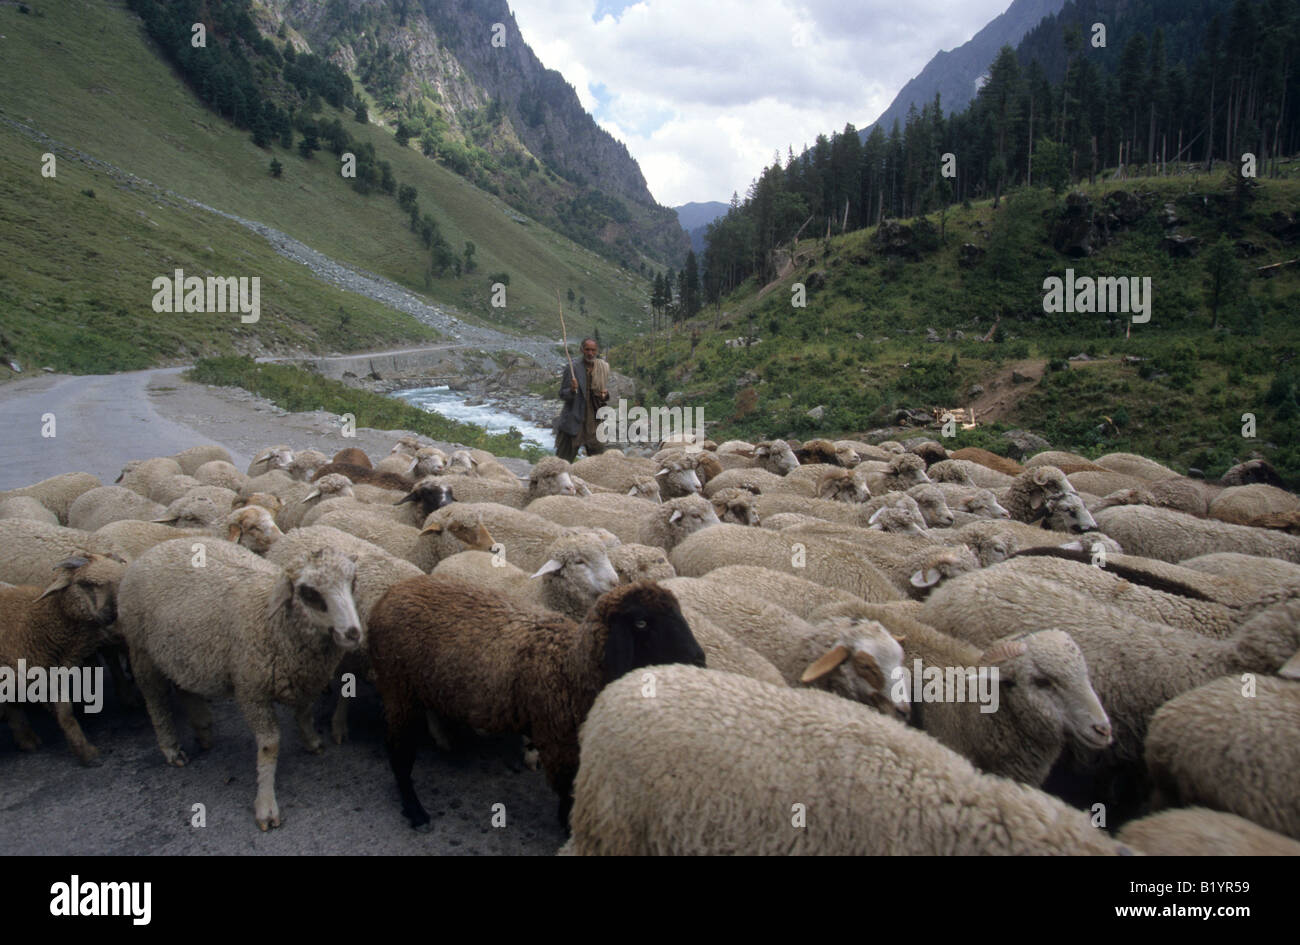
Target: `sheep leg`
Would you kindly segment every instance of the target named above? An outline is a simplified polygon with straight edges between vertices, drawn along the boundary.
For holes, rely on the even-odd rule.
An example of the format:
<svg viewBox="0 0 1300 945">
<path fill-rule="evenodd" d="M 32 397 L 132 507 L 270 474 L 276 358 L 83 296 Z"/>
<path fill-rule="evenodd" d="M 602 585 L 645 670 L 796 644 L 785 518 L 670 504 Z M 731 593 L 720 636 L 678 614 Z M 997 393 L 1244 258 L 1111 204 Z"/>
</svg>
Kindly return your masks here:
<svg viewBox="0 0 1300 945">
<path fill-rule="evenodd" d="M 386 745 L 392 770 L 396 779 L 401 801 L 403 815 L 408 819 L 414 829 L 419 829 L 429 823 L 430 817 L 419 801 L 413 788 L 412 771 L 418 742 L 419 720 L 409 713 L 390 713 Z"/>
<path fill-rule="evenodd" d="M 337 698 L 334 711 L 331 718 L 331 732 L 334 743 L 340 745 L 346 740 L 348 733 L 348 700 L 340 693 Z"/>
<path fill-rule="evenodd" d="M 197 742 L 202 750 L 209 750 L 212 746 L 212 719 L 210 706 L 206 699 L 200 695 L 178 688 L 178 693 L 195 733 Z"/>
<path fill-rule="evenodd" d="M 314 699 L 295 707 L 295 720 L 302 738 L 309 752 L 319 755 L 324 753 L 324 743 L 315 730 L 312 711 Z"/>
<path fill-rule="evenodd" d="M 73 751 L 84 766 L 95 766 L 102 764 L 98 750 L 89 742 L 76 719 L 71 701 L 64 700 L 56 703 L 53 708 L 55 716 Z"/>
<path fill-rule="evenodd" d="M 241 702 L 241 709 L 255 736 L 257 745 L 257 792 L 255 800 L 255 817 L 258 827 L 263 831 L 282 825 L 275 793 L 274 786 L 279 747 L 279 731 L 272 704 L 268 702 Z"/>
<path fill-rule="evenodd" d="M 453 748 L 453 741 L 441 718 L 433 710 L 426 710 L 425 716 L 428 733 L 440 750 L 450 752 Z"/>
<path fill-rule="evenodd" d="M 124 672 L 122 662 L 126 656 L 124 647 L 116 645 L 110 645 L 101 649 L 100 655 L 109 671 L 117 697 L 123 706 L 136 709 L 143 705 L 142 695 L 138 687 Z"/>
<path fill-rule="evenodd" d="M 5 706 L 0 704 L 0 720 L 7 720 L 9 724 L 18 748 L 23 751 L 33 751 L 41 744 L 41 740 L 31 726 L 25 713 L 20 706 L 14 705 Z"/>
<path fill-rule="evenodd" d="M 166 678 L 144 650 L 132 648 L 130 658 L 136 681 L 145 700 L 147 710 L 154 728 L 159 747 L 168 763 L 179 767 L 187 764 L 188 758 L 180 748 L 168 697 Z"/>
</svg>

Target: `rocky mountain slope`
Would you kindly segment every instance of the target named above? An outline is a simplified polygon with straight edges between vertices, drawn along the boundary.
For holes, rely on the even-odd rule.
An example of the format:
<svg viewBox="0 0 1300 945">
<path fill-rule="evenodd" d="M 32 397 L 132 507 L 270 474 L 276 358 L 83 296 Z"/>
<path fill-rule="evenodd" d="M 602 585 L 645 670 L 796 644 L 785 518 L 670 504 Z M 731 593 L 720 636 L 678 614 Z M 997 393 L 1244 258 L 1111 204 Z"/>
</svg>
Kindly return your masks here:
<svg viewBox="0 0 1300 945">
<path fill-rule="evenodd" d="M 637 164 L 625 147 L 595 123 L 561 73 L 542 65 L 521 34 L 505 0 L 371 0 L 324 4 L 311 0 L 262 0 L 263 30 L 284 32 L 352 74 L 366 90 L 385 121 L 409 128 L 414 145 L 519 210 L 610 258 L 635 267 L 643 257 L 676 266 L 684 256 L 689 244 L 671 209 L 657 205 Z"/>
<path fill-rule="evenodd" d="M 864 142 L 877 123 L 887 134 L 896 120 L 902 124 L 909 109 L 914 105 L 919 109 L 939 94 L 946 113 L 964 109 L 975 96 L 979 82 L 1003 45 L 1016 46 L 1025 35 L 1045 17 L 1059 12 L 1066 0 L 1013 0 L 1007 10 L 991 21 L 966 43 L 949 51 L 939 51 L 914 78 L 907 83 L 877 121 L 860 130 L 860 137 Z"/>
</svg>

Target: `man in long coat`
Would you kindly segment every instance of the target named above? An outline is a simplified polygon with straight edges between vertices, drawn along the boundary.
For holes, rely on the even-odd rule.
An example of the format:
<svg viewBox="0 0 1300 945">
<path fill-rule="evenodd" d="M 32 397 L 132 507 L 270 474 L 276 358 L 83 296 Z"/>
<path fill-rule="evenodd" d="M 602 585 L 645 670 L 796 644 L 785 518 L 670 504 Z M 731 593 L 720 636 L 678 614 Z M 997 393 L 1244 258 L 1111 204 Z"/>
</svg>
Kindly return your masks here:
<svg viewBox="0 0 1300 945">
<path fill-rule="evenodd" d="M 596 411 L 607 403 L 609 397 L 608 386 L 610 368 L 607 362 L 598 357 L 598 343 L 590 337 L 582 341 L 582 363 L 575 366 L 577 375 L 566 365 L 559 395 L 565 405 L 557 421 L 556 444 L 556 456 L 571 462 L 575 460 L 579 448 L 585 447 L 588 457 L 605 451 L 605 445 L 599 442 L 596 435 L 598 424 Z"/>
</svg>

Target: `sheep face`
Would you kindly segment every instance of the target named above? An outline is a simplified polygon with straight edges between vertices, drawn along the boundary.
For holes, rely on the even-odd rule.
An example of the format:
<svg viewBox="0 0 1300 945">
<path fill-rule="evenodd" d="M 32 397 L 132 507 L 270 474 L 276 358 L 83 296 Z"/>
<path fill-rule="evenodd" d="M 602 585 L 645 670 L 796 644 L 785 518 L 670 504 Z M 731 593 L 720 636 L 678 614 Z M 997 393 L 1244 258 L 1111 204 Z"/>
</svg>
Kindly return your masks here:
<svg viewBox="0 0 1300 945">
<path fill-rule="evenodd" d="M 324 499 L 354 496 L 353 483 L 345 476 L 336 473 L 332 473 L 321 477 L 314 483 L 315 488 L 302 498 L 301 502 L 305 503 L 317 499 Z"/>
<path fill-rule="evenodd" d="M 354 594 L 356 579 L 356 556 L 344 554 L 332 549 L 322 549 L 310 553 L 287 567 L 272 597 L 269 610 L 271 614 L 285 607 L 298 607 L 314 627 L 330 633 L 335 644 L 345 650 L 355 649 L 364 644 L 363 626 L 356 609 Z"/>
<path fill-rule="evenodd" d="M 910 488 L 907 494 L 916 501 L 927 527 L 934 528 L 942 528 L 952 526 L 954 519 L 953 513 L 948 507 L 945 497 L 941 490 L 931 484 L 924 484 Z"/>
<path fill-rule="evenodd" d="M 170 525 L 180 528 L 202 528 L 221 522 L 226 516 L 226 511 L 218 506 L 210 497 L 201 495 L 186 495 L 170 504 L 164 516 L 152 521 L 157 523 Z"/>
<path fill-rule="evenodd" d="M 846 470 L 833 470 L 824 474 L 818 482 L 817 491 L 818 498 L 855 504 L 866 503 L 871 497 L 870 490 L 866 482 L 859 479 Z"/>
<path fill-rule="evenodd" d="M 801 677 L 801 683 L 817 685 L 874 708 L 883 713 L 905 719 L 910 716 L 910 703 L 905 686 L 894 685 L 902 676 L 903 651 L 898 639 L 893 638 L 880 622 L 849 616 L 836 616 L 820 623 L 822 627 L 832 628 L 836 635 L 836 643 L 805 670 Z"/>
<path fill-rule="evenodd" d="M 915 501 L 904 494 L 896 504 L 882 507 L 876 510 L 868 521 L 868 529 L 907 534 L 920 534 L 926 531 L 925 521 Z"/>
<path fill-rule="evenodd" d="M 716 514 L 720 522 L 757 527 L 761 524 L 760 516 L 753 503 L 753 495 L 746 490 L 734 489 L 725 489 L 715 493 L 711 500 Z"/>
<path fill-rule="evenodd" d="M 293 479 L 304 482 L 310 481 L 317 470 L 329 463 L 329 458 L 317 450 L 310 449 L 296 452 L 286 470 Z"/>
<path fill-rule="evenodd" d="M 895 483 L 897 488 L 904 490 L 931 481 L 927 474 L 924 460 L 912 453 L 903 453 L 891 460 L 889 464 L 890 476 Z"/>
<path fill-rule="evenodd" d="M 539 461 L 533 469 L 529 483 L 529 495 L 534 498 L 549 495 L 577 496 L 577 489 L 568 463 L 557 457 L 546 457 Z"/>
<path fill-rule="evenodd" d="M 1081 534 L 1098 530 L 1098 525 L 1078 495 L 1071 493 L 1051 497 L 1047 501 L 1047 511 L 1042 523 L 1042 528 L 1062 530 L 1074 534 Z"/>
<path fill-rule="evenodd" d="M 247 496 L 237 496 L 232 502 L 232 509 L 236 509 L 251 506 L 257 506 L 269 510 L 273 515 L 283 509 L 283 501 L 277 496 L 271 493 L 261 492 L 255 492 Z"/>
<path fill-rule="evenodd" d="M 1013 535 L 1001 535 L 995 534 L 975 539 L 970 546 L 979 560 L 982 567 L 987 567 L 1006 560 L 1014 554 L 1018 547 L 1018 543 Z"/>
<path fill-rule="evenodd" d="M 441 483 L 433 476 L 417 482 L 412 491 L 394 504 L 418 503 L 421 509 L 422 517 L 426 517 L 433 512 L 455 502 L 452 486 Z"/>
<path fill-rule="evenodd" d="M 676 663 L 705 667 L 705 654 L 693 635 L 673 594 L 655 583 L 644 581 L 619 587 L 601 597 L 595 605 L 594 613 L 607 630 L 602 666 L 604 683 L 609 683 L 638 667 Z"/>
<path fill-rule="evenodd" d="M 592 536 L 581 536 L 574 538 L 562 538 L 552 545 L 549 558 L 531 578 L 540 578 L 549 585 L 563 586 L 564 596 L 580 603 L 583 611 L 603 594 L 620 585 L 619 577 L 609 559 L 607 551 L 599 538 Z"/>
<path fill-rule="evenodd" d="M 275 523 L 271 513 L 266 509 L 259 506 L 250 505 L 234 511 L 226 518 L 227 540 L 234 542 L 260 555 L 264 555 L 277 540 L 282 537 L 282 533 Z"/>
<path fill-rule="evenodd" d="M 711 503 L 707 500 L 697 496 L 693 496 L 680 500 L 675 500 L 666 504 L 662 513 L 655 513 L 666 515 L 666 529 L 669 547 L 673 547 L 692 533 L 712 525 L 721 524 L 718 516 Z"/>
<path fill-rule="evenodd" d="M 1011 519 L 1010 512 L 998 502 L 997 498 L 990 490 L 983 489 L 963 499 L 959 506 L 961 510 L 971 514 L 987 518 L 994 518 Z"/>
<path fill-rule="evenodd" d="M 116 601 L 117 589 L 125 569 L 125 563 L 115 555 L 87 554 L 70 557 L 56 565 L 57 577 L 39 596 L 38 600 L 57 595 L 59 608 L 65 620 L 73 624 L 93 626 L 102 630 L 116 621 Z"/>
<path fill-rule="evenodd" d="M 683 496 L 693 494 L 699 494 L 702 490 L 702 485 L 694 468 L 687 464 L 675 462 L 670 462 L 657 472 L 656 476 L 661 478 L 661 488 L 665 494 L 670 495 Z"/>
<path fill-rule="evenodd" d="M 1111 723 L 1090 682 L 1084 657 L 1070 635 L 1060 630 L 1045 630 L 996 642 L 980 656 L 980 664 L 998 667 L 999 707 L 1018 717 L 1031 717 L 1043 720 L 1067 739 L 1088 750 L 1096 751 L 1106 748 L 1112 741 Z"/>
<path fill-rule="evenodd" d="M 260 472 L 265 472 L 273 470 L 288 470 L 295 458 L 291 447 L 280 445 L 264 451 L 254 458 L 252 466 Z"/>
<path fill-rule="evenodd" d="M 797 468 L 800 464 L 796 455 L 788 443 L 782 439 L 758 444 L 754 451 L 754 456 L 760 467 L 777 475 L 785 475 Z"/>
<path fill-rule="evenodd" d="M 422 477 L 440 474 L 445 471 L 447 464 L 447 455 L 435 447 L 423 447 L 416 451 L 414 465 L 411 471 L 413 475 Z"/>
<path fill-rule="evenodd" d="M 477 464 L 477 462 L 468 450 L 459 449 L 453 451 L 449 460 L 447 467 L 448 472 L 463 474 L 472 474 Z"/>
<path fill-rule="evenodd" d="M 909 583 L 913 589 L 913 596 L 919 598 L 925 596 L 943 581 L 980 568 L 980 562 L 973 551 L 964 546 L 954 548 L 945 548 L 926 554 L 918 570 L 911 575 Z"/>
<path fill-rule="evenodd" d="M 407 436 L 402 436 L 392 448 L 389 455 L 399 454 L 403 454 L 414 457 L 421 448 L 419 441 L 415 437 Z"/>
<path fill-rule="evenodd" d="M 628 494 L 632 496 L 646 499 L 657 504 L 662 501 L 660 488 L 658 480 L 650 477 L 642 477 L 637 479 Z"/>
</svg>

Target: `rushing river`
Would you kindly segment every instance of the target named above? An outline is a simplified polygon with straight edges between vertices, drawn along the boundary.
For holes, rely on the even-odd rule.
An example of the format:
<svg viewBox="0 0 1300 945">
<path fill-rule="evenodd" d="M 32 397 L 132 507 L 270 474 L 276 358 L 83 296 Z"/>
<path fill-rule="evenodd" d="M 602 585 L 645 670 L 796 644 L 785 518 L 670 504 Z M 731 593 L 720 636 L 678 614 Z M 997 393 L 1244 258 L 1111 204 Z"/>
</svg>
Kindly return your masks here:
<svg viewBox="0 0 1300 945">
<path fill-rule="evenodd" d="M 413 405 L 457 421 L 475 424 L 483 427 L 491 434 L 507 433 L 512 426 L 523 434 L 525 443 L 532 443 L 551 451 L 554 446 L 554 435 L 549 427 L 540 426 L 527 419 L 511 413 L 496 405 L 485 403 L 475 406 L 468 405 L 462 392 L 452 391 L 446 386 L 408 389 L 393 392 L 393 396 L 398 397 Z"/>
</svg>

